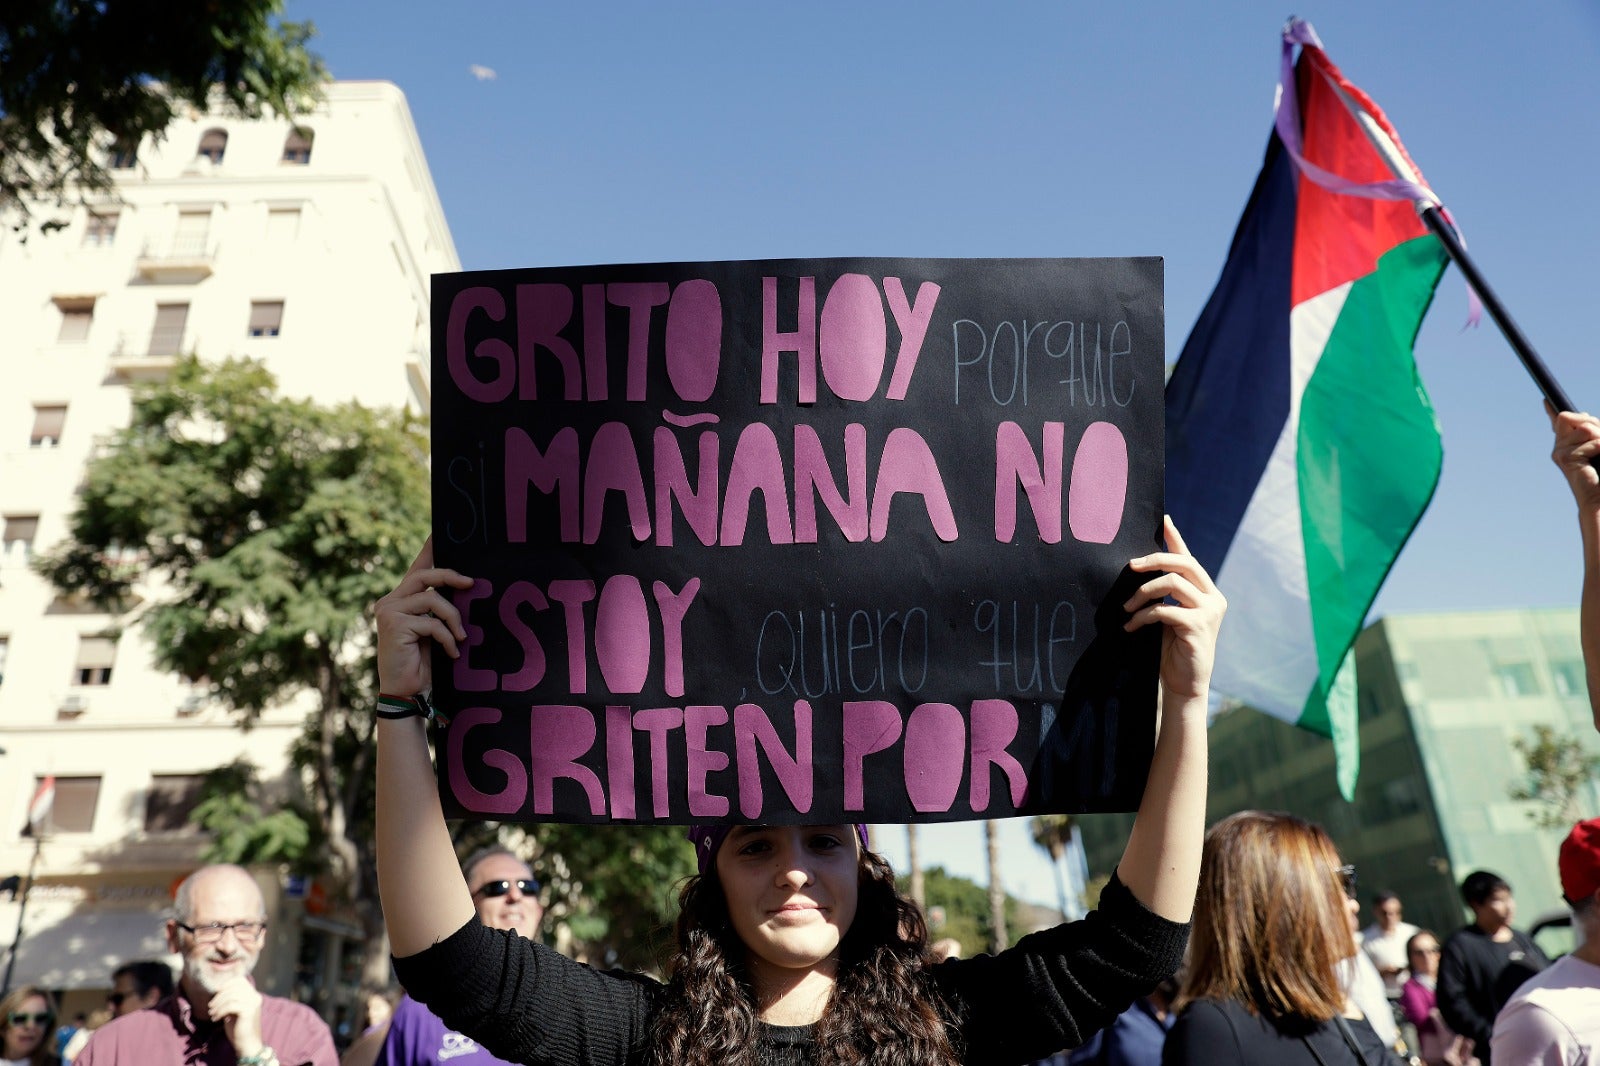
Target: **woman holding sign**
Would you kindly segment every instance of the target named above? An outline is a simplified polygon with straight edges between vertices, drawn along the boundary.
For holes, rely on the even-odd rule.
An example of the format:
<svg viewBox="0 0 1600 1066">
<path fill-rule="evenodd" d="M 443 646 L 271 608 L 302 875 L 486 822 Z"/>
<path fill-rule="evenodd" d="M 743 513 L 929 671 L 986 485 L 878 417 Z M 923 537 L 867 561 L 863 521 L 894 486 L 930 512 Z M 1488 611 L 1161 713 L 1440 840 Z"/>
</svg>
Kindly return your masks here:
<svg viewBox="0 0 1600 1066">
<path fill-rule="evenodd" d="M 1151 576 L 1126 604 L 1128 630 L 1162 624 L 1161 689 L 1164 709 L 1144 798 L 1117 871 L 1090 917 L 1030 936 L 998 955 L 933 963 L 920 914 L 895 891 L 892 871 L 867 847 L 864 827 L 847 825 L 694 827 L 693 836 L 701 873 L 684 888 L 671 983 L 588 968 L 529 940 L 479 924 L 442 813 L 421 715 L 378 721 L 378 871 L 386 921 L 401 983 L 449 1024 L 507 1060 L 572 1066 L 902 1063 L 915 1066 L 969 1062 L 1024 1063 L 1079 1044 L 1176 969 L 1184 951 L 1200 865 L 1206 789 L 1206 707 L 1215 643 L 1226 603 L 1168 521 L 1166 550 L 1132 560 L 1131 569 Z M 454 571 L 434 567 L 429 545 L 394 591 L 377 605 L 379 676 L 384 694 L 405 697 L 428 688 L 432 645 L 455 657 L 466 634 L 447 593 L 473 583 Z"/>
</svg>

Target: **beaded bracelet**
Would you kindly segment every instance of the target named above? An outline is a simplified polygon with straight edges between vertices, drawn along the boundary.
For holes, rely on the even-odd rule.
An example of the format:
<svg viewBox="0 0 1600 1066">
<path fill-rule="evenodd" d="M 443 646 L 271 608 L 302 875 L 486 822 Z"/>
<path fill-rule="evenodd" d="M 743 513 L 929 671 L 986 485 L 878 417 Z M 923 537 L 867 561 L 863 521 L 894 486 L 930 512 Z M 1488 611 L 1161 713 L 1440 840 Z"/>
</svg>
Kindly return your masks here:
<svg viewBox="0 0 1600 1066">
<path fill-rule="evenodd" d="M 264 1046 L 260 1051 L 253 1055 L 241 1057 L 237 1059 L 238 1066 L 277 1066 L 279 1061 L 274 1050 L 269 1046 Z"/>
</svg>

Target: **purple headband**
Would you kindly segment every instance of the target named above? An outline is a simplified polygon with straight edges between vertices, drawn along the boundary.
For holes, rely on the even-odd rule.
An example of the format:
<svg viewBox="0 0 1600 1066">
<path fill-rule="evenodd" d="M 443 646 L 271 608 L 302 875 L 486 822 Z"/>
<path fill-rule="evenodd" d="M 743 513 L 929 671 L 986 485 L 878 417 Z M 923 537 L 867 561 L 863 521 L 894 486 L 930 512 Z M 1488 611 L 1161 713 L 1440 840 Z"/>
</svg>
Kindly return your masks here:
<svg viewBox="0 0 1600 1066">
<path fill-rule="evenodd" d="M 729 831 L 736 826 L 724 824 L 698 824 L 688 827 L 687 838 L 695 847 L 699 871 L 702 876 L 706 874 Z M 856 823 L 854 826 L 863 851 L 869 850 L 867 824 Z"/>
</svg>

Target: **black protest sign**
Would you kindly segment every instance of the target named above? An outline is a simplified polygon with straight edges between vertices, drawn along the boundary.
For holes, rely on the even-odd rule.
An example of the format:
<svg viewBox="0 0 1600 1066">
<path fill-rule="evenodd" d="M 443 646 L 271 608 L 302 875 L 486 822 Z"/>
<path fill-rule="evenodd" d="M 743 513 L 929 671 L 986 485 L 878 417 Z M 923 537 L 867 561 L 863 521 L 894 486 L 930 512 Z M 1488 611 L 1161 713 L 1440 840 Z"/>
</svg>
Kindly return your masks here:
<svg viewBox="0 0 1600 1066">
<path fill-rule="evenodd" d="M 1153 739 L 1159 632 L 1124 633 L 1122 604 L 1139 583 L 1125 563 L 1156 548 L 1163 501 L 1163 285 L 1159 259 L 1039 260 L 824 259 L 553 268 L 440 275 L 433 280 L 433 497 L 436 559 L 477 579 L 455 598 L 469 633 L 460 659 L 435 656 L 435 701 L 451 718 L 440 739 L 439 775 L 448 815 L 514 820 L 806 823 L 936 821 L 1044 812 L 1134 809 L 1143 790 Z"/>
</svg>

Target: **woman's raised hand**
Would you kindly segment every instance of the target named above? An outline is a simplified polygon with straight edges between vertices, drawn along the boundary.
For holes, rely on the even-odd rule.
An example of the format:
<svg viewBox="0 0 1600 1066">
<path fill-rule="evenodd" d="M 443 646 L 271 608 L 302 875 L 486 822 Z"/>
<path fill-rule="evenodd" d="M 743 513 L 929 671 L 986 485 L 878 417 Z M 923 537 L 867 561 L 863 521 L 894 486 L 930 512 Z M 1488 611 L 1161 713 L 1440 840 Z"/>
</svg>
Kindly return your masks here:
<svg viewBox="0 0 1600 1066">
<path fill-rule="evenodd" d="M 1124 627 L 1130 632 L 1152 623 L 1164 624 L 1160 676 L 1167 699 L 1203 698 L 1208 694 L 1218 634 L 1228 604 L 1206 571 L 1189 551 L 1169 515 L 1164 519 L 1164 536 L 1169 550 L 1130 560 L 1130 568 L 1137 572 L 1159 572 L 1141 586 L 1123 606 L 1132 615 Z"/>
<path fill-rule="evenodd" d="M 436 641 L 452 659 L 459 656 L 459 642 L 467 638 L 459 614 L 441 588 L 470 589 L 474 580 L 450 569 L 434 568 L 431 536 L 399 584 L 376 603 L 377 651 L 380 692 L 407 698 L 431 686 L 431 647 Z"/>
</svg>

